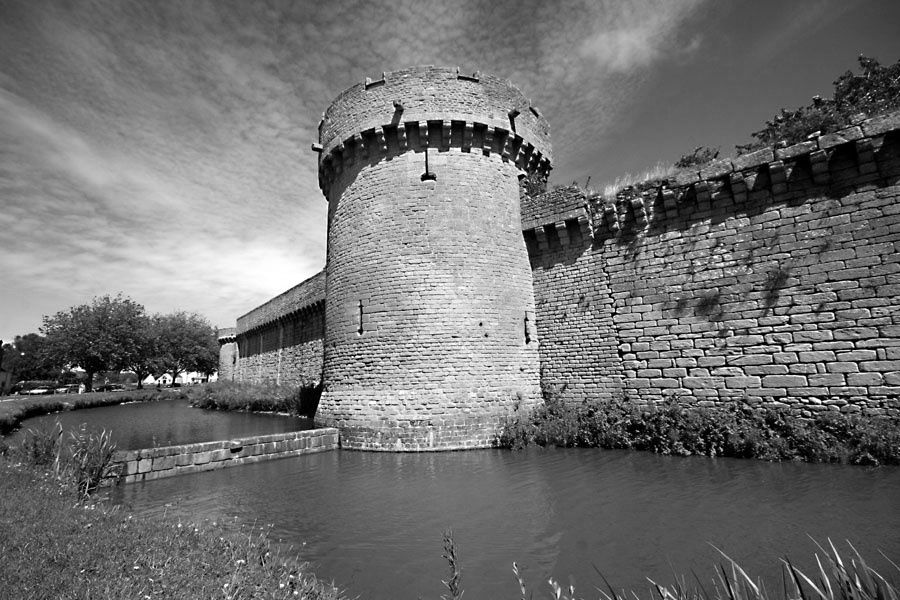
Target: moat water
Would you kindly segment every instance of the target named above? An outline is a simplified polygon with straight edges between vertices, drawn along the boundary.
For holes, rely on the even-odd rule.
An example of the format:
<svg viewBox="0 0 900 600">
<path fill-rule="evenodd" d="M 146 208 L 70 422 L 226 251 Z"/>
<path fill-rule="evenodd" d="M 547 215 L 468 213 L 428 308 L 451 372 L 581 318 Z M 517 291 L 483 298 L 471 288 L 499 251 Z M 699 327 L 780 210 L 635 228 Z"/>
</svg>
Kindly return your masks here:
<svg viewBox="0 0 900 600">
<path fill-rule="evenodd" d="M 692 569 L 710 590 L 714 563 L 721 559 L 711 543 L 735 559 L 754 576 L 761 576 L 776 596 L 781 585 L 779 559 L 787 555 L 802 568 L 813 569 L 814 540 L 844 545 L 847 539 L 877 568 L 894 572 L 878 551 L 896 561 L 900 556 L 900 469 L 769 463 L 750 460 L 666 457 L 626 451 L 535 450 L 520 452 L 493 450 L 442 453 L 400 454 L 335 451 L 125 486 L 116 491 L 115 501 L 142 513 L 168 513 L 194 522 L 206 519 L 272 527 L 272 537 L 292 546 L 320 577 L 334 581 L 351 595 L 367 599 L 436 598 L 446 592 L 440 581 L 447 578 L 447 564 L 441 557 L 441 532 L 452 527 L 462 565 L 462 585 L 471 599 L 520 598 L 510 566 L 516 561 L 535 597 L 548 597 L 547 577 L 574 584 L 584 597 L 597 597 L 594 586 L 605 586 L 597 570 L 616 588 L 633 589 L 649 598 L 647 577 L 668 585 L 676 572 L 693 581 Z"/>
<path fill-rule="evenodd" d="M 93 431 L 109 430 L 118 449 L 134 449 L 231 439 L 248 436 L 288 432 L 313 428 L 311 419 L 274 415 L 204 410 L 192 408 L 186 400 L 175 399 L 84 409 L 52 414 L 28 419 L 23 422 L 20 430 L 11 436 L 11 443 L 15 443 L 27 428 L 53 427 L 57 420 L 65 430 L 74 430 L 85 424 Z"/>
</svg>

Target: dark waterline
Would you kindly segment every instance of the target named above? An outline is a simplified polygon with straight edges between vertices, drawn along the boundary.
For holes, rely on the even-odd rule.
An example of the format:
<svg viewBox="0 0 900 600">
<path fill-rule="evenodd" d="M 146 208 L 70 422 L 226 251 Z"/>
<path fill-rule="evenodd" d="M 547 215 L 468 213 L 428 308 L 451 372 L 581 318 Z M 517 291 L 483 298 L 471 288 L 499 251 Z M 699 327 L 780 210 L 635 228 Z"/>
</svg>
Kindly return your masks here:
<svg viewBox="0 0 900 600">
<path fill-rule="evenodd" d="M 135 403 L 70 411 L 31 418 L 24 421 L 19 432 L 11 436 L 11 443 L 16 443 L 25 429 L 53 426 L 57 419 L 65 430 L 77 429 L 83 422 L 93 431 L 109 430 L 118 449 L 134 449 L 231 439 L 256 435 L 290 432 L 312 428 L 311 420 L 303 418 L 252 413 L 212 411 L 192 408 L 187 400 L 172 400 Z"/>
<path fill-rule="evenodd" d="M 463 566 L 462 583 L 468 598 L 519 598 L 510 565 L 516 560 L 536 598 L 547 594 L 547 578 L 552 575 L 565 585 L 573 582 L 584 597 L 595 597 L 594 587 L 603 585 L 595 565 L 614 587 L 647 591 L 647 576 L 663 584 L 671 584 L 673 571 L 691 578 L 692 569 L 708 584 L 718 557 L 710 542 L 728 553 L 754 576 L 763 576 L 772 592 L 780 590 L 779 558 L 787 555 L 803 568 L 812 569 L 815 547 L 808 535 L 821 542 L 850 540 L 876 568 L 888 569 L 878 550 L 895 560 L 900 559 L 900 469 L 769 463 L 750 460 L 663 457 L 644 453 L 572 449 L 518 452 L 494 450 L 425 454 L 401 454 L 336 451 L 127 486 L 117 490 L 115 501 L 142 513 L 170 513 L 195 521 L 205 518 L 273 526 L 273 536 L 292 546 L 323 577 L 366 599 L 439 598 L 448 571 L 441 555 L 441 531 L 452 526 Z"/>
</svg>

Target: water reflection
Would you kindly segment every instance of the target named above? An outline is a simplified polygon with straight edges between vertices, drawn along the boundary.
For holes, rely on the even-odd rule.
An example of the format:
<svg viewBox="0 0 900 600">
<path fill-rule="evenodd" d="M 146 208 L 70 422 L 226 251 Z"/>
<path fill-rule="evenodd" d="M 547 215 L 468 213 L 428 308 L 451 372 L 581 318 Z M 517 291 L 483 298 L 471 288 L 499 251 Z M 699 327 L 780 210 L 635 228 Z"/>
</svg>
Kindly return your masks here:
<svg viewBox="0 0 900 600">
<path fill-rule="evenodd" d="M 581 450 L 511 452 L 487 450 L 456 453 L 392 454 L 337 451 L 128 486 L 119 490 L 117 501 L 147 512 L 174 511 L 189 518 L 235 518 L 244 523 L 274 524 L 274 533 L 313 563 L 317 573 L 366 598 L 439 598 L 447 567 L 441 556 L 441 530 L 453 527 L 463 566 L 463 586 L 472 598 L 518 598 L 510 564 L 516 560 L 539 597 L 550 574 L 567 584 L 573 581 L 587 598 L 601 582 L 594 565 L 617 587 L 647 589 L 646 577 L 671 583 L 672 571 L 689 575 L 692 569 L 709 581 L 717 554 L 708 542 L 715 543 L 749 569 L 779 585 L 778 558 L 786 553 L 808 568 L 815 548 L 807 534 L 819 539 L 850 540 L 877 565 L 879 548 L 895 559 L 900 555 L 900 512 L 895 509 L 900 492 L 900 470 L 697 458 L 669 458 L 640 453 Z"/>
</svg>

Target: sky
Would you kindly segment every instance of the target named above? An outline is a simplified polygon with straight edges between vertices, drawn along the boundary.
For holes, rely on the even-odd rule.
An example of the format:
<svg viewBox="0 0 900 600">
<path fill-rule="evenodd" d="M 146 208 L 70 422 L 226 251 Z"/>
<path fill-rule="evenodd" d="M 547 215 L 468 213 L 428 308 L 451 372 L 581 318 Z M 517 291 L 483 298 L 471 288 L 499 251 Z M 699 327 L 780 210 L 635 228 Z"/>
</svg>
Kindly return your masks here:
<svg viewBox="0 0 900 600">
<path fill-rule="evenodd" d="M 326 203 L 318 187 L 316 155 L 310 150 L 322 112 L 343 89 L 386 71 L 426 64 L 484 71 L 512 80 L 550 121 L 555 163 L 550 184 L 590 183 L 591 188 L 675 159 L 701 145 L 719 147 L 726 156 L 783 107 L 803 106 L 815 95 L 831 96 L 832 82 L 864 53 L 888 65 L 900 59 L 900 1 L 852 0 L 635 0 L 329 1 L 161 0 L 0 0 L 0 340 L 39 330 L 43 317 L 107 294 L 121 293 L 144 305 L 148 313 L 198 312 L 219 328 L 234 326 L 234 319 L 324 268 L 326 239 Z"/>
</svg>

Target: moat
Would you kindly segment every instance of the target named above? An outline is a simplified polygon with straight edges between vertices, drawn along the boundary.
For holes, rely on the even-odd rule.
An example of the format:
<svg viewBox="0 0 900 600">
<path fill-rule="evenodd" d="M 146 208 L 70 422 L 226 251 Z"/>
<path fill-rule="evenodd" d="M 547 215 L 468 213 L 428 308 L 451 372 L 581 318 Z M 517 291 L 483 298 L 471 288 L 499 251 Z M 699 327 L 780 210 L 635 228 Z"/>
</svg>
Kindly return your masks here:
<svg viewBox="0 0 900 600">
<path fill-rule="evenodd" d="M 310 562 L 315 573 L 346 588 L 350 595 L 370 599 L 440 597 L 447 567 L 441 556 L 441 531 L 452 526 L 463 566 L 463 586 L 472 598 L 519 598 L 510 565 L 516 560 L 537 597 L 546 591 L 546 578 L 551 575 L 592 597 L 594 586 L 604 585 L 594 566 L 617 588 L 647 590 L 647 576 L 662 584 L 671 584 L 673 572 L 689 577 L 692 569 L 708 584 L 718 556 L 711 542 L 741 563 L 754 576 L 763 576 L 769 589 L 780 588 L 779 558 L 788 556 L 802 568 L 813 568 L 814 542 L 850 540 L 878 570 L 888 566 L 879 551 L 895 561 L 900 554 L 900 511 L 895 510 L 900 491 L 900 469 L 762 462 L 751 460 L 665 457 L 637 452 L 588 450 L 483 451 L 407 454 L 335 451 L 117 488 L 114 501 L 142 513 L 179 515 L 188 520 L 227 520 L 272 527 L 272 535 Z"/>
<path fill-rule="evenodd" d="M 65 430 L 77 429 L 82 423 L 88 423 L 91 430 L 109 429 L 118 450 L 127 450 L 231 439 L 240 437 L 312 429 L 313 423 L 309 419 L 276 415 L 240 412 L 220 412 L 193 408 L 184 400 L 163 400 L 152 402 L 133 403 L 72 411 L 41 416 L 26 420 L 19 431 L 10 440 L 17 440 L 25 429 L 53 426 L 57 420 Z"/>
</svg>

